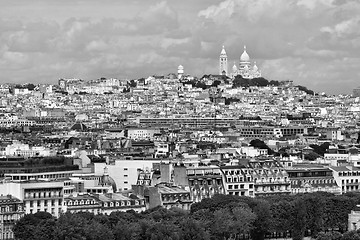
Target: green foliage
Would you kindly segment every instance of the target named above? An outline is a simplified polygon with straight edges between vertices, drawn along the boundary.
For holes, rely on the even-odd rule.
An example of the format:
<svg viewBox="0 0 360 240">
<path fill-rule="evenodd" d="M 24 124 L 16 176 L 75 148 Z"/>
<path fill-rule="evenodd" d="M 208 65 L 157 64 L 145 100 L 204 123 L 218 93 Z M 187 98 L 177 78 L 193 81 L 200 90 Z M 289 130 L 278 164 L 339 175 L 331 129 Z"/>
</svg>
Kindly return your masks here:
<svg viewBox="0 0 360 240">
<path fill-rule="evenodd" d="M 298 87 L 298 89 L 310 95 L 314 95 L 314 91 L 310 90 L 303 86 L 299 85 L 295 87 Z"/>
<path fill-rule="evenodd" d="M 300 240 L 307 234 L 318 240 L 335 240 L 360 239 L 358 232 L 349 232 L 342 235 L 347 229 L 348 215 L 360 201 L 360 193 L 349 193 L 342 195 L 318 192 L 293 196 L 270 196 L 258 198 L 253 198 L 228 195 L 216 195 L 212 198 L 193 204 L 190 213 L 177 208 L 167 209 L 159 207 L 140 213 L 132 211 L 124 212 L 114 212 L 109 215 L 94 215 L 90 213 L 63 214 L 57 220 L 48 213 L 41 212 L 26 215 L 17 222 L 13 230 L 17 239 L 21 240 L 50 239 L 57 240 L 78 239 L 93 240 L 97 239 L 108 240 L 135 240 L 146 239 L 150 240 L 165 239 L 171 240 L 220 239 L 241 239 L 250 237 L 255 240 L 261 240 L 269 237 L 272 232 L 284 235 L 291 233 L 293 240 Z"/>
<path fill-rule="evenodd" d="M 278 86 L 281 84 L 277 81 L 273 80 L 269 81 L 263 77 L 251 79 L 246 79 L 241 76 L 242 75 L 237 75 L 233 81 L 233 88 L 243 87 L 258 86 L 263 87 L 272 85 L 273 86 Z"/>
<path fill-rule="evenodd" d="M 313 161 L 317 159 L 317 158 L 321 156 L 319 154 L 314 152 L 310 152 L 310 153 L 304 155 L 304 159 L 306 160 Z"/>
<path fill-rule="evenodd" d="M 55 221 L 51 215 L 51 214 L 44 212 L 40 212 L 33 214 L 28 214 L 26 215 L 16 223 L 13 229 L 16 239 L 23 240 L 27 239 L 30 240 L 35 240 L 39 239 L 40 240 L 53 239 L 54 233 Z"/>
<path fill-rule="evenodd" d="M 314 149 L 314 152 L 322 156 L 324 156 L 324 155 L 329 148 L 330 144 L 331 143 L 327 142 L 320 145 L 320 146 L 315 144 L 311 144 L 310 147 Z"/>
<path fill-rule="evenodd" d="M 264 141 L 262 141 L 259 139 L 255 139 L 251 141 L 250 142 L 250 146 L 253 146 L 255 148 L 264 149 L 268 149 L 268 154 L 270 155 L 274 154 L 274 151 L 266 145 Z"/>
<path fill-rule="evenodd" d="M 324 233 L 324 232 L 319 233 L 319 234 L 316 239 L 317 240 L 341 240 L 342 238 L 342 234 L 338 232 L 334 231 L 336 232 L 328 232 Z"/>
<path fill-rule="evenodd" d="M 345 233 L 344 233 L 341 239 L 342 240 L 360 240 L 360 235 L 355 231 L 350 231 Z"/>
</svg>

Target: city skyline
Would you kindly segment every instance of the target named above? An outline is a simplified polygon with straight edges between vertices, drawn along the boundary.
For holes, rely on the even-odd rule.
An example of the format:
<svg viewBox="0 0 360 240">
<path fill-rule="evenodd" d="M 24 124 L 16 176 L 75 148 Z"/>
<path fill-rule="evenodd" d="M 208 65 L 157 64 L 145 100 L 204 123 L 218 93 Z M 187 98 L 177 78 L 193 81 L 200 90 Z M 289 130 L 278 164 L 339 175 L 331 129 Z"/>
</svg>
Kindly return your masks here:
<svg viewBox="0 0 360 240">
<path fill-rule="evenodd" d="M 113 0 L 99 1 L 55 1 L 35 0 L 30 2 L 23 0 L 16 1 L 4 0 L 0 5 L 0 67 L 2 74 L 1 83 L 10 82 L 56 83 L 59 78 L 74 78 L 92 79 L 102 77 L 129 78 L 138 78 L 156 74 L 176 73 L 177 66 L 181 64 L 185 69 L 185 73 L 201 77 L 204 74 L 218 74 L 218 57 L 223 44 L 226 48 L 230 66 L 239 59 L 245 44 L 251 58 L 256 60 L 263 76 L 270 80 L 292 80 L 297 84 L 302 85 L 319 92 L 324 91 L 332 94 L 349 93 L 358 85 L 360 57 L 359 51 L 360 41 L 359 27 L 360 19 L 357 15 L 360 9 L 360 2 L 333 0 L 311 1 L 305 0 L 279 1 L 259 0 L 255 1 L 235 0 L 217 1 L 213 0 L 183 1 L 117 1 Z"/>
</svg>

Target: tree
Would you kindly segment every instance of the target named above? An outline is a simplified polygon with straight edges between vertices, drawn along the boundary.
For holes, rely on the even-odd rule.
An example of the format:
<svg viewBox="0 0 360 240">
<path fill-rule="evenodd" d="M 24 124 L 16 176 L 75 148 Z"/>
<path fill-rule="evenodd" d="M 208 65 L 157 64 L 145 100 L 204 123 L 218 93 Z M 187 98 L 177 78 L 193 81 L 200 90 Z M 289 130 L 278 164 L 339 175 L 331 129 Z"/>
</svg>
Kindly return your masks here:
<svg viewBox="0 0 360 240">
<path fill-rule="evenodd" d="M 128 222 L 125 220 L 122 219 L 117 222 L 116 226 L 114 226 L 113 231 L 114 239 L 117 240 L 123 240 L 136 239 L 139 237 L 137 237 L 140 233 L 140 226 L 138 222 Z"/>
<path fill-rule="evenodd" d="M 137 82 L 133 79 L 131 80 L 129 81 L 131 82 L 128 82 L 129 87 L 132 87 L 133 88 L 137 86 Z"/>
<path fill-rule="evenodd" d="M 178 227 L 174 224 L 165 221 L 157 222 L 156 222 L 152 220 L 142 220 L 139 222 L 140 226 L 140 232 L 137 239 L 159 240 L 175 240 L 180 239 L 180 231 Z"/>
<path fill-rule="evenodd" d="M 293 240 L 302 240 L 304 237 L 305 232 L 306 228 L 306 211 L 305 206 L 306 208 L 304 201 L 301 199 L 297 199 L 294 203 L 294 210 L 292 216 L 291 223 L 292 221 L 292 236 Z"/>
<path fill-rule="evenodd" d="M 320 193 L 316 193 L 309 195 L 305 195 L 301 198 L 304 203 L 306 212 L 306 229 L 310 230 L 313 237 L 317 235 L 320 231 L 325 230 L 324 227 L 325 208 L 324 208 L 326 201 L 325 202 L 325 197 Z"/>
<path fill-rule="evenodd" d="M 234 233 L 237 234 L 246 234 L 250 232 L 254 226 L 253 226 L 256 219 L 257 219 L 257 215 L 248 207 L 242 207 L 238 206 L 240 207 L 236 207 L 231 210 L 233 215 L 233 225 Z"/>
<path fill-rule="evenodd" d="M 291 231 L 291 221 L 288 220 L 292 218 L 292 215 L 294 206 L 294 202 L 290 200 L 286 199 L 283 199 L 275 201 L 271 204 L 271 210 L 273 221 L 273 223 L 272 228 L 274 232 L 281 233 L 286 233 L 290 231 Z"/>
<path fill-rule="evenodd" d="M 211 234 L 218 239 L 226 239 L 230 238 L 234 230 L 232 226 L 234 225 L 234 223 L 233 218 L 229 209 L 225 208 L 224 209 L 220 209 L 215 211 L 213 215 L 213 221 L 211 230 Z"/>
<path fill-rule="evenodd" d="M 86 239 L 86 236 L 85 227 L 88 223 L 88 221 L 80 215 L 68 213 L 64 213 L 66 214 L 61 215 L 57 221 L 56 228 L 55 226 L 54 235 L 57 237 L 53 239 L 60 240 L 66 240 L 70 239 L 75 240 L 79 240 Z"/>
<path fill-rule="evenodd" d="M 275 152 L 265 144 L 265 142 L 259 139 L 255 139 L 250 141 L 250 146 L 253 146 L 255 148 L 264 149 L 268 149 L 268 153 L 271 155 Z"/>
<path fill-rule="evenodd" d="M 13 229 L 14 234 L 16 239 L 22 240 L 23 239 L 33 240 L 42 239 L 53 239 L 53 232 L 55 225 L 55 220 L 52 215 L 46 212 L 38 212 L 34 214 L 28 214 L 26 215 L 18 221 L 16 223 Z"/>
<path fill-rule="evenodd" d="M 210 238 L 209 234 L 205 229 L 203 225 L 200 221 L 195 220 L 191 218 L 183 218 L 180 223 L 179 225 L 181 229 L 180 238 L 180 239 L 185 240 L 206 240 Z"/>
<path fill-rule="evenodd" d="M 320 157 L 321 156 L 317 153 L 313 152 L 309 152 L 309 153 L 304 155 L 304 159 L 306 160 L 313 161 Z"/>
<path fill-rule="evenodd" d="M 253 199 L 253 204 L 249 204 L 253 211 L 256 215 L 257 216 L 255 221 L 253 225 L 254 225 L 253 230 L 252 228 L 251 233 L 252 239 L 257 240 L 262 240 L 265 238 L 265 234 L 269 232 L 272 228 L 273 221 L 269 202 L 265 200 L 261 199 Z"/>
<path fill-rule="evenodd" d="M 341 239 L 342 240 L 360 240 L 360 238 L 359 234 L 355 231 L 349 231 L 345 233 L 344 233 Z"/>
<path fill-rule="evenodd" d="M 86 238 L 86 240 L 100 240 L 98 239 L 105 240 L 110 240 L 114 239 L 113 233 L 112 232 L 106 225 L 101 223 L 94 220 L 92 220 L 84 226 L 84 230 Z"/>
<path fill-rule="evenodd" d="M 342 236 L 342 234 L 338 232 L 323 232 L 319 233 L 316 239 L 317 240 L 341 240 Z"/>
</svg>

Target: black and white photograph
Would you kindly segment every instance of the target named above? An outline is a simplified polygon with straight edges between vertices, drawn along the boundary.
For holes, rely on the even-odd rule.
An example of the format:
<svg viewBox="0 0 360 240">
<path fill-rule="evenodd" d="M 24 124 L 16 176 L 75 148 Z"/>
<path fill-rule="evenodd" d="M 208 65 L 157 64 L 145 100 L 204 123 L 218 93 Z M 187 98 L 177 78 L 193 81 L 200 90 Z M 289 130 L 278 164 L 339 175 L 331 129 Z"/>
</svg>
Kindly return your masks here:
<svg viewBox="0 0 360 240">
<path fill-rule="evenodd" d="M 360 0 L 0 0 L 0 240 L 360 240 Z"/>
</svg>

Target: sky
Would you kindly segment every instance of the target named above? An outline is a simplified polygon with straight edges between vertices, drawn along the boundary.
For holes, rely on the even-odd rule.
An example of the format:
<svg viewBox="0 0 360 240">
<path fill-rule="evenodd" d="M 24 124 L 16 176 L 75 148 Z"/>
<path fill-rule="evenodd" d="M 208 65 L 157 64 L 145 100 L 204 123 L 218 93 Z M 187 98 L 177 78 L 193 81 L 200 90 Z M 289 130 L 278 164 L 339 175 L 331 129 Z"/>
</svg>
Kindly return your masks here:
<svg viewBox="0 0 360 240">
<path fill-rule="evenodd" d="M 238 63 L 245 44 L 252 61 L 256 62 L 264 77 L 269 80 L 293 80 L 295 84 L 304 86 L 315 91 L 331 94 L 350 94 L 353 88 L 360 86 L 360 14 L 360 0 L 185 0 L 36 0 L 0 0 L 0 83 L 56 83 L 59 78 L 97 79 L 101 77 L 126 78 L 131 79 L 171 73 L 176 73 L 178 65 L 183 65 L 186 74 L 200 77 L 205 74 L 218 74 L 219 56 L 223 44 L 227 52 L 230 70 L 234 62 Z"/>
</svg>

